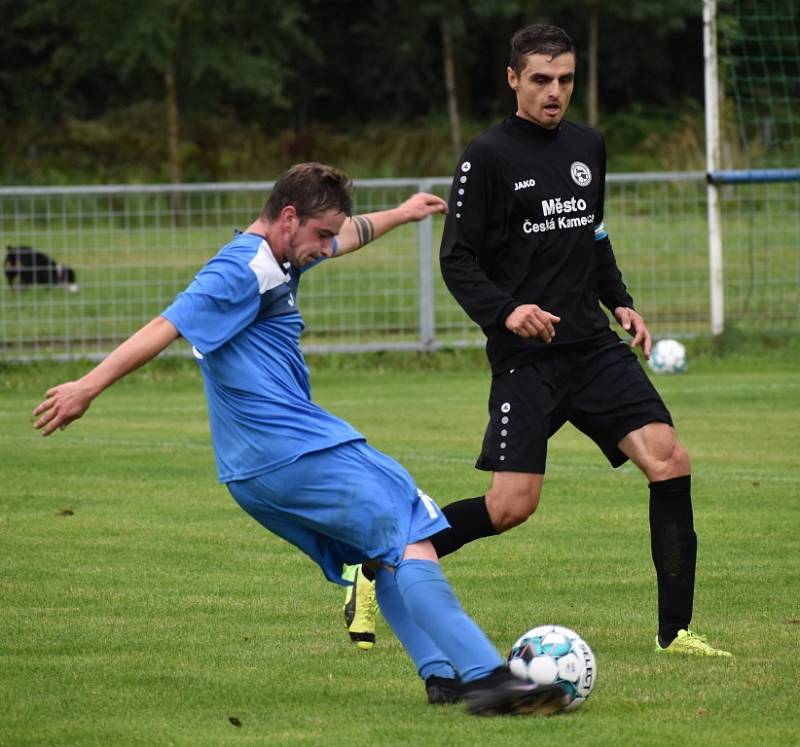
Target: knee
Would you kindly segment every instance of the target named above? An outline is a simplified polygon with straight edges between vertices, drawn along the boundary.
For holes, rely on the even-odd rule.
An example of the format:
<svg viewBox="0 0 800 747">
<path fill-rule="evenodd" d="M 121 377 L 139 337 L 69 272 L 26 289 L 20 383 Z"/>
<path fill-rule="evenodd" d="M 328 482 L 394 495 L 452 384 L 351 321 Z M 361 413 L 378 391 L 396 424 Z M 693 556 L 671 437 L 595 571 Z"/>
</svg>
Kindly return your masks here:
<svg viewBox="0 0 800 747">
<path fill-rule="evenodd" d="M 688 452 L 676 438 L 669 446 L 652 455 L 652 460 L 648 466 L 647 475 L 650 482 L 657 482 L 691 474 L 691 465 Z"/>
<path fill-rule="evenodd" d="M 534 489 L 500 489 L 493 487 L 486 493 L 486 504 L 493 525 L 498 532 L 503 532 L 526 521 L 535 511 L 539 503 L 539 491 Z"/>
</svg>

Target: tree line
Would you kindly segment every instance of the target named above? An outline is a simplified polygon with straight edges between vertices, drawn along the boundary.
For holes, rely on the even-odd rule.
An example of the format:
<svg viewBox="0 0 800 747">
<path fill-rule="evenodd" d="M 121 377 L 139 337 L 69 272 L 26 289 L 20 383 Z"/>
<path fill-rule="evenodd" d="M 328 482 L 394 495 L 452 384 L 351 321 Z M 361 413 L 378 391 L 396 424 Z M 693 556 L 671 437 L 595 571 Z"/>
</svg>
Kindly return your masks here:
<svg viewBox="0 0 800 747">
<path fill-rule="evenodd" d="M 221 140 L 258 160 L 260 146 L 281 135 L 287 163 L 314 156 L 318 133 L 362 131 L 380 122 L 401 129 L 424 122 L 443 122 L 450 157 L 461 150 L 467 137 L 463 122 L 491 122 L 514 111 L 505 76 L 510 34 L 529 22 L 551 22 L 566 28 L 578 47 L 578 77 L 572 115 L 596 124 L 620 112 L 698 104 L 702 99 L 702 3 L 698 0 L 424 0 L 412 3 L 395 0 L 228 0 L 224 3 L 185 0 L 0 0 L 4 23 L 0 27 L 0 133 L 3 137 L 4 182 L 36 179 L 36 172 L 25 168 L 44 159 L 90 171 L 92 158 L 102 174 L 102 160 L 128 159 L 133 163 L 160 159 L 166 166 L 161 177 L 176 183 L 195 178 L 203 170 L 187 173 L 187 163 L 202 162 Z"/>
</svg>

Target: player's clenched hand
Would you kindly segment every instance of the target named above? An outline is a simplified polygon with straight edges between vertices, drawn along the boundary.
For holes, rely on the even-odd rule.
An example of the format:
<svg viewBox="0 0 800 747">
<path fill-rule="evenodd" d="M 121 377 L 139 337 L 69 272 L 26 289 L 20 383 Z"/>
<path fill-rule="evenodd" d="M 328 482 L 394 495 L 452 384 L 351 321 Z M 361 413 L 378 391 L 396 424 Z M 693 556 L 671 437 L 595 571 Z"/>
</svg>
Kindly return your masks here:
<svg viewBox="0 0 800 747">
<path fill-rule="evenodd" d="M 649 331 L 642 316 L 632 308 L 619 306 L 614 311 L 614 316 L 623 328 L 632 335 L 631 348 L 641 346 L 644 356 L 649 359 L 652 346 L 652 339 Z"/>
<path fill-rule="evenodd" d="M 408 221 L 419 221 L 435 213 L 447 213 L 447 203 L 441 198 L 435 195 L 422 192 L 413 195 L 398 207 L 405 213 Z"/>
<path fill-rule="evenodd" d="M 78 381 L 70 381 L 62 384 L 48 390 L 44 401 L 34 409 L 33 415 L 39 419 L 34 423 L 35 428 L 41 430 L 43 436 L 47 436 L 57 429 L 63 429 L 72 422 L 83 415 L 91 403 L 93 396 L 87 387 Z"/>
<path fill-rule="evenodd" d="M 555 325 L 560 321 L 560 317 L 554 315 L 533 304 L 524 304 L 515 308 L 505 320 L 505 326 L 511 331 L 521 337 L 525 338 L 538 337 L 548 344 L 555 336 Z"/>
</svg>

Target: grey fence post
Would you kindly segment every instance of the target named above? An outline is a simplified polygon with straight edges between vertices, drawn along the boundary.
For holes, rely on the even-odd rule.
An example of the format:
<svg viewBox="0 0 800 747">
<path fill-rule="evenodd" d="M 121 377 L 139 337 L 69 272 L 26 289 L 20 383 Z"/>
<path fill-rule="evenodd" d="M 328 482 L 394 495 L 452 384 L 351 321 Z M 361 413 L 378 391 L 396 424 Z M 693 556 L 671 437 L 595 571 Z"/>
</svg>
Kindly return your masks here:
<svg viewBox="0 0 800 747">
<path fill-rule="evenodd" d="M 428 217 L 417 223 L 418 253 L 419 297 L 419 334 L 421 349 L 426 350 L 434 349 L 435 342 L 435 315 L 433 269 L 433 217 Z M 423 180 L 418 183 L 419 191 L 431 192 L 432 188 L 432 182 L 428 180 Z"/>
</svg>

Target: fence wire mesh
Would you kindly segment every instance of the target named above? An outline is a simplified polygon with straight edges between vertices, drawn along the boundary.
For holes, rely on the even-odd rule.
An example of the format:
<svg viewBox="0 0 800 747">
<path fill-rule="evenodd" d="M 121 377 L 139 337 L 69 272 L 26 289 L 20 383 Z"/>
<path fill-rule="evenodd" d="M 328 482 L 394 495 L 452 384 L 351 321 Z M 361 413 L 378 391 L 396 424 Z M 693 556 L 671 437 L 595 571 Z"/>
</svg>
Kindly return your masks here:
<svg viewBox="0 0 800 747">
<path fill-rule="evenodd" d="M 246 227 L 259 212 L 273 183 L 0 189 L 0 234 L 6 247 L 28 247 L 75 271 L 75 285 L 21 284 L 22 277 L 0 284 L 0 360 L 100 358 L 152 317 L 158 315 L 190 281 L 200 266 L 231 238 L 234 229 Z M 299 305 L 308 326 L 303 345 L 308 352 L 410 349 L 482 345 L 483 335 L 451 298 L 440 278 L 437 259 L 442 220 L 438 218 L 403 226 L 360 251 L 323 265 L 304 276 Z M 709 332 L 709 291 L 704 174 L 693 172 L 665 174 L 611 174 L 607 182 L 606 222 L 625 281 L 655 335 L 681 337 Z M 723 188 L 726 313 L 729 322 L 759 330 L 798 331 L 800 316 L 800 184 L 795 182 Z M 450 179 L 356 180 L 356 211 L 364 213 L 392 207 L 420 188 L 447 196 Z"/>
</svg>

